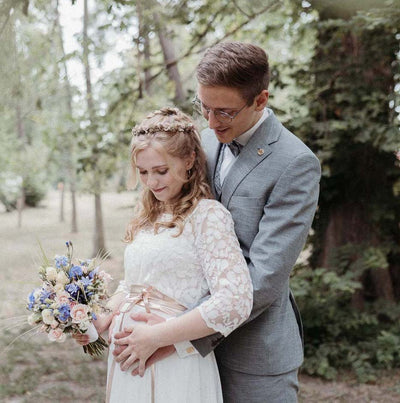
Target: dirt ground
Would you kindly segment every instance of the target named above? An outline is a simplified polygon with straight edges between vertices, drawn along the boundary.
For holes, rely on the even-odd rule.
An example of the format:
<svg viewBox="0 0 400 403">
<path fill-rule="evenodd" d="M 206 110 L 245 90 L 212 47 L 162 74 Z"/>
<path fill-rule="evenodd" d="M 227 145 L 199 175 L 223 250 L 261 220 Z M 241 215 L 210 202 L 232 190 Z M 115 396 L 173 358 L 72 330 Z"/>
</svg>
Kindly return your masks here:
<svg viewBox="0 0 400 403">
<path fill-rule="evenodd" d="M 59 222 L 59 194 L 53 190 L 39 208 L 25 210 L 22 219 L 22 228 L 17 228 L 17 212 L 7 213 L 0 209 L 0 293 L 2 300 L 0 307 L 0 402 L 103 402 L 105 397 L 106 365 L 106 356 L 96 359 L 84 355 L 81 349 L 71 339 L 62 344 L 50 343 L 44 335 L 28 334 L 15 340 L 16 337 L 29 329 L 26 323 L 25 299 L 29 292 L 40 283 L 37 274 L 39 258 L 39 241 L 49 257 L 65 253 L 64 242 L 70 239 L 74 244 L 75 256 L 82 258 L 92 257 L 92 249 L 94 210 L 94 198 L 89 195 L 78 196 L 78 219 L 79 233 L 71 234 L 69 225 L 70 210 L 69 199 L 65 201 L 65 222 Z M 389 403 L 400 402 L 400 371 L 393 371 L 382 375 L 374 384 L 358 384 L 349 374 L 342 374 L 337 381 L 326 381 L 301 373 L 299 401 L 303 403 L 323 402 L 342 403 L 348 402 L 367 403 Z M 113 276 L 114 280 L 110 287 L 112 291 L 123 276 L 123 258 L 124 244 L 121 240 L 127 223 L 131 215 L 134 197 L 133 193 L 107 193 L 102 196 L 105 228 L 106 246 L 112 257 L 103 264 L 103 268 Z"/>
</svg>

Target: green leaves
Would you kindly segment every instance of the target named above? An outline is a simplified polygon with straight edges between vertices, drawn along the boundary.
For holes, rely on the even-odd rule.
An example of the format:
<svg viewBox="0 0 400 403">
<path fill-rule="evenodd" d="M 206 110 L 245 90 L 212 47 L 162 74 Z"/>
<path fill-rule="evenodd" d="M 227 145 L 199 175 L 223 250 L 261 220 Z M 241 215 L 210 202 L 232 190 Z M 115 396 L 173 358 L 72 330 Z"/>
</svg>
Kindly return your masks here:
<svg viewBox="0 0 400 403">
<path fill-rule="evenodd" d="M 344 369 L 353 371 L 360 382 L 367 382 L 376 379 L 378 369 L 388 369 L 398 367 L 400 363 L 400 356 L 398 351 L 400 326 L 400 307 L 389 303 L 368 304 L 363 312 L 352 308 L 351 303 L 353 297 L 360 288 L 362 284 L 354 279 L 355 273 L 350 270 L 344 273 L 323 268 L 313 269 L 306 266 L 297 266 L 295 274 L 291 280 L 291 286 L 293 290 L 302 315 L 305 337 L 305 361 L 302 368 L 310 375 L 316 375 L 329 379 L 335 379 L 338 373 Z M 383 263 L 378 259 L 367 259 L 372 255 L 377 256 L 376 251 L 366 250 L 367 261 L 375 267 Z"/>
</svg>

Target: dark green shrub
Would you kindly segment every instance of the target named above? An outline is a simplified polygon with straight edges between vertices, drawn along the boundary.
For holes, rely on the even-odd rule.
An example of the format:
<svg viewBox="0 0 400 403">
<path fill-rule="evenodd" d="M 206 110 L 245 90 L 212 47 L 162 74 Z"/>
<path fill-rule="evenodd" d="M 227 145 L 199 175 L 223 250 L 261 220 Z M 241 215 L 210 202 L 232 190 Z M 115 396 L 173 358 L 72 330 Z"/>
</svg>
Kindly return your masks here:
<svg viewBox="0 0 400 403">
<path fill-rule="evenodd" d="M 333 380 L 341 369 L 345 369 L 353 371 L 361 382 L 366 382 L 375 379 L 377 370 L 400 367 L 400 306 L 376 301 L 368 304 L 363 311 L 355 310 L 351 304 L 352 296 L 361 287 L 359 282 L 354 279 L 356 273 L 349 271 L 340 273 L 322 268 L 314 270 L 306 266 L 297 266 L 291 284 L 302 315 L 305 335 L 305 361 L 302 369 L 309 374 L 316 375 Z"/>
<path fill-rule="evenodd" d="M 46 195 L 46 188 L 44 184 L 39 179 L 29 176 L 24 179 L 25 202 L 26 206 L 35 207 L 43 200 Z"/>
</svg>

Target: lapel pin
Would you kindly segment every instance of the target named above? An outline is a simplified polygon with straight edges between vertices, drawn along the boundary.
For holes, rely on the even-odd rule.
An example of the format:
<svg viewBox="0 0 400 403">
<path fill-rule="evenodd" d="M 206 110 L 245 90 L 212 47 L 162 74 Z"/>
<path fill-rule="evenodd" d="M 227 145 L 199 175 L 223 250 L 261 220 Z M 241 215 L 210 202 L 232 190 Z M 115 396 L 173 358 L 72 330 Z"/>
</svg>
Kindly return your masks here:
<svg viewBox="0 0 400 403">
<path fill-rule="evenodd" d="M 257 153 L 260 157 L 261 156 L 264 154 L 264 149 L 262 148 L 257 148 Z"/>
</svg>

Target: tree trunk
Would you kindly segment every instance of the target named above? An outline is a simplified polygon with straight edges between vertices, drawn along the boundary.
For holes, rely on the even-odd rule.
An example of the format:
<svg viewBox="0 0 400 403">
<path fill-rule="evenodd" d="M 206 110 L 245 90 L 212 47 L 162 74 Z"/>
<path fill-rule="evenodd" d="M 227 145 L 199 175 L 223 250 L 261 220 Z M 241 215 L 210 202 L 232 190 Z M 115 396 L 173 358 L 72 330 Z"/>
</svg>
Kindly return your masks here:
<svg viewBox="0 0 400 403">
<path fill-rule="evenodd" d="M 77 219 L 77 215 L 76 198 L 75 181 L 71 181 L 70 185 L 71 199 L 72 212 L 71 213 L 71 231 L 72 233 L 76 233 L 78 232 Z"/>
<path fill-rule="evenodd" d="M 361 258 L 362 249 L 361 245 L 368 245 L 370 246 L 379 245 L 378 239 L 374 234 L 374 229 L 367 217 L 367 215 L 363 208 L 354 203 L 349 203 L 338 205 L 330 211 L 328 224 L 326 228 L 319 257 L 318 266 L 330 268 L 334 268 L 335 264 L 332 260 L 332 254 L 340 247 L 346 245 L 360 245 L 360 251 L 355 251 L 350 260 L 353 262 Z M 368 283 L 368 287 L 357 291 L 353 294 L 352 301 L 353 308 L 363 309 L 366 293 L 375 298 L 379 298 L 391 301 L 395 301 L 394 291 L 391 279 L 390 272 L 387 268 L 372 269 L 360 274 L 358 281 L 365 285 Z"/>
<path fill-rule="evenodd" d="M 83 61 L 85 73 L 87 109 L 88 111 L 90 122 L 89 130 L 96 131 L 95 122 L 95 114 L 91 81 L 91 73 L 89 60 L 88 31 L 89 14 L 88 13 L 88 0 L 84 0 L 84 12 L 83 35 Z M 94 178 L 94 191 L 95 213 L 94 244 L 94 257 L 99 252 L 104 253 L 106 250 L 105 246 L 104 229 L 102 216 L 101 197 L 101 182 L 95 169 L 93 172 Z M 95 154 L 92 158 L 96 158 Z"/>
<path fill-rule="evenodd" d="M 60 193 L 60 203 L 59 220 L 60 222 L 64 222 L 65 221 L 64 208 L 65 190 L 65 186 L 64 182 L 59 182 L 58 187 L 58 189 Z"/>
<path fill-rule="evenodd" d="M 73 139 L 69 136 L 67 136 L 67 145 L 64 152 L 64 159 L 67 165 L 67 179 L 70 185 L 71 201 L 71 233 L 78 233 L 76 201 L 76 169 L 73 161 L 74 151 L 74 144 Z M 59 8 L 59 0 L 57 0 L 56 7 L 56 30 L 58 34 L 60 47 L 63 60 L 63 67 L 65 79 L 64 78 L 66 93 L 66 105 L 70 120 L 73 118 L 72 99 L 72 93 L 66 61 L 66 56 L 63 38 L 62 27 L 60 23 Z"/>
<path fill-rule="evenodd" d="M 18 97 L 16 108 L 16 115 L 17 135 L 21 142 L 20 148 L 22 154 L 25 147 L 25 132 L 23 120 L 21 114 L 21 110 L 20 101 Z M 22 213 L 25 207 L 25 201 L 26 197 L 25 192 L 25 176 L 23 173 L 22 178 L 20 192 L 19 196 L 17 200 L 18 222 L 17 224 L 18 228 L 22 228 Z"/>
<path fill-rule="evenodd" d="M 21 228 L 22 226 L 22 212 L 25 206 L 25 191 L 23 187 L 22 187 L 20 191 L 20 195 L 17 200 L 18 221 L 18 225 L 17 223 L 18 228 Z"/>
<path fill-rule="evenodd" d="M 22 115 L 21 98 L 23 93 L 22 88 L 20 70 L 18 55 L 17 39 L 16 36 L 15 25 L 13 25 L 12 30 L 14 50 L 14 57 L 15 69 L 17 76 L 16 87 L 16 103 L 15 107 L 16 119 L 16 124 L 17 136 L 20 141 L 20 151 L 22 156 L 27 144 L 27 138 L 23 119 Z M 24 167 L 20 167 L 24 170 L 20 173 L 22 178 L 20 192 L 17 202 L 18 220 L 17 224 L 18 228 L 22 228 L 22 213 L 25 207 L 26 194 L 25 191 L 25 174 Z"/>
<path fill-rule="evenodd" d="M 142 1 L 138 0 L 136 4 L 138 23 L 139 27 L 138 32 L 137 46 L 138 56 L 139 54 L 138 61 L 140 65 L 138 70 L 139 72 L 143 69 L 143 76 L 144 77 L 140 76 L 140 89 L 141 95 L 144 91 L 147 95 L 151 95 L 151 89 L 150 84 L 151 80 L 150 59 L 150 45 L 148 33 L 148 25 L 147 16 L 143 12 L 144 7 L 143 6 Z"/>
<path fill-rule="evenodd" d="M 103 222 L 102 209 L 101 194 L 96 193 L 94 196 L 95 198 L 95 222 L 94 243 L 94 247 L 93 256 L 95 256 L 99 253 L 103 254 L 106 252 L 105 248 L 104 227 Z"/>
<path fill-rule="evenodd" d="M 175 88 L 175 92 L 174 101 L 178 104 L 183 103 L 185 99 L 185 95 L 180 75 L 178 68 L 173 42 L 171 37 L 171 33 L 165 28 L 158 13 L 154 11 L 153 16 L 157 26 L 157 31 L 160 44 L 162 49 L 164 60 L 165 65 L 170 79 L 174 84 Z"/>
</svg>

